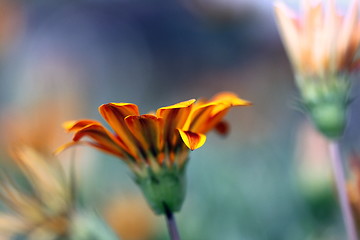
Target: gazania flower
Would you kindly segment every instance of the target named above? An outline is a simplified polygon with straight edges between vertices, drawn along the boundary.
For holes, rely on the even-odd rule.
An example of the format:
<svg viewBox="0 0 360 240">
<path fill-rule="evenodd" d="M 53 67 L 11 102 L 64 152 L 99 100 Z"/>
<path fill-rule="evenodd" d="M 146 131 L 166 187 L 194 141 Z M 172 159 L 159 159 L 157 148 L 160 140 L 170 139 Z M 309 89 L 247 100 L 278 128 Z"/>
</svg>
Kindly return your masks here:
<svg viewBox="0 0 360 240">
<path fill-rule="evenodd" d="M 120 158 L 126 162 L 135 174 L 137 182 L 154 211 L 159 214 L 163 214 L 168 210 L 172 212 L 180 210 L 185 194 L 183 174 L 190 150 L 196 149 L 202 146 L 206 140 L 205 134 L 214 128 L 225 134 L 227 126 L 222 120 L 230 108 L 236 106 L 246 106 L 251 104 L 231 93 L 222 93 L 217 95 L 209 101 L 202 100 L 198 101 L 191 100 L 158 109 L 155 114 L 148 114 L 140 115 L 138 108 L 135 104 L 127 103 L 110 103 L 99 106 L 99 112 L 115 132 L 108 131 L 100 122 L 92 120 L 83 120 L 64 123 L 66 130 L 74 133 L 73 142 L 60 147 L 59 151 L 73 145 L 84 143 Z"/>
<path fill-rule="evenodd" d="M 319 131 L 326 136 L 333 139 L 342 136 L 346 123 L 346 110 L 349 103 L 348 94 L 349 96 L 350 83 L 348 79 L 349 74 L 356 68 L 359 62 L 356 55 L 360 42 L 359 0 L 354 0 L 352 4 L 345 15 L 341 15 L 336 9 L 334 0 L 328 0 L 326 5 L 323 1 L 319 1 L 301 0 L 301 12 L 297 14 L 280 2 L 275 3 L 275 11 L 280 32 L 295 73 L 296 80 L 302 96 L 304 107 L 308 111 Z"/>
<path fill-rule="evenodd" d="M 300 90 L 304 110 L 308 113 L 317 129 L 330 141 L 331 163 L 347 233 L 348 239 L 355 240 L 357 237 L 345 189 L 344 170 L 340 159 L 339 146 L 336 140 L 343 136 L 347 121 L 347 111 L 349 103 L 350 82 L 349 77 L 353 70 L 359 62 L 356 55 L 360 42 L 359 1 L 354 0 L 345 15 L 340 15 L 336 9 L 334 0 L 328 0 L 326 5 L 323 1 L 301 0 L 301 11 L 299 15 L 295 14 L 282 3 L 275 4 L 275 11 L 283 41 L 294 69 L 297 84 Z"/>
<path fill-rule="evenodd" d="M 81 210 L 75 207 L 76 203 L 74 198 L 71 194 L 71 190 L 62 167 L 51 155 L 46 155 L 26 146 L 16 147 L 13 153 L 14 157 L 14 164 L 28 181 L 30 185 L 30 189 L 21 186 L 7 173 L 2 172 L 0 175 L 0 201 L 5 204 L 9 211 L 0 213 L 0 239 L 19 239 L 40 240 L 69 239 L 96 239 L 113 240 L 118 239 L 116 236 L 100 217 L 90 211 Z"/>
<path fill-rule="evenodd" d="M 281 35 L 290 59 L 296 72 L 302 75 L 312 76 L 317 75 L 332 75 L 337 73 L 350 71 L 357 63 L 355 56 L 360 43 L 360 23 L 358 17 L 359 0 L 355 0 L 344 16 L 340 15 L 336 9 L 334 0 L 328 0 L 326 5 L 323 1 L 302 0 L 302 10 L 298 15 L 279 1 L 275 5 L 275 11 Z"/>
</svg>

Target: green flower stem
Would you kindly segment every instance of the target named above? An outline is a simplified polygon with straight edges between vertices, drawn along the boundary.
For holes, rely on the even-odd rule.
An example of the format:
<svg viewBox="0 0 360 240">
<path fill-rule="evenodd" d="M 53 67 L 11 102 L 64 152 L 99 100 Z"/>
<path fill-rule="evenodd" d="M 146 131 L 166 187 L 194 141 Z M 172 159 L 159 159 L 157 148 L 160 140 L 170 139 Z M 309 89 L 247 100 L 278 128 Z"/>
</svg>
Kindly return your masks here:
<svg viewBox="0 0 360 240">
<path fill-rule="evenodd" d="M 329 146 L 330 150 L 331 158 L 331 162 L 336 185 L 339 199 L 342 213 L 346 230 L 348 240 L 358 240 L 357 233 L 351 209 L 349 200 L 346 189 L 346 182 L 344 174 L 344 169 L 341 160 L 339 145 L 337 142 L 332 141 Z"/>
<path fill-rule="evenodd" d="M 169 209 L 166 205 L 165 203 L 164 205 L 165 213 L 168 229 L 170 237 L 171 240 L 180 240 L 180 236 L 178 231 L 174 214 Z"/>
</svg>

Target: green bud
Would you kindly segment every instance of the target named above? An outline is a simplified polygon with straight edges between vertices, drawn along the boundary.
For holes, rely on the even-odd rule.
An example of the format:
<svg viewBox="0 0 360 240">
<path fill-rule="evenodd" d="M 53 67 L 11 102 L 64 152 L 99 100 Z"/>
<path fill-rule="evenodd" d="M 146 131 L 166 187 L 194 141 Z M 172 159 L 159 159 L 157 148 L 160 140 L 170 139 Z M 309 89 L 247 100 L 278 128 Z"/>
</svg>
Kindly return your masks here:
<svg viewBox="0 0 360 240">
<path fill-rule="evenodd" d="M 350 85 L 346 75 L 340 75 L 338 76 L 322 77 L 304 78 L 298 77 L 297 82 L 300 89 L 303 100 L 303 103 L 314 124 L 323 135 L 330 139 L 336 139 L 342 136 L 346 126 L 347 120 L 347 109 L 349 101 L 348 97 Z"/>
<path fill-rule="evenodd" d="M 165 214 L 167 211 L 176 212 L 180 211 L 185 198 L 186 188 L 184 172 L 184 169 L 177 169 L 175 166 L 170 168 L 162 168 L 155 173 L 149 168 L 147 176 L 137 177 L 135 181 L 141 189 L 148 203 L 156 214 Z"/>
</svg>

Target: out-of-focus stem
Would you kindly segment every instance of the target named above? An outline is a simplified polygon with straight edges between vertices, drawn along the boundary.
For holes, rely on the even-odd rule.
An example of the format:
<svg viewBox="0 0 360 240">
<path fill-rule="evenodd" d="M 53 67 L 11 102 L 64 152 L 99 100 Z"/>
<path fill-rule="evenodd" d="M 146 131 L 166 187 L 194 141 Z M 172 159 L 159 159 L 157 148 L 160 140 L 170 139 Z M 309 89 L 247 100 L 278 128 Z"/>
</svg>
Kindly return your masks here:
<svg viewBox="0 0 360 240">
<path fill-rule="evenodd" d="M 178 231 L 174 214 L 168 209 L 166 205 L 165 206 L 165 213 L 168 229 L 171 240 L 180 240 L 180 236 L 178 232 Z"/>
<path fill-rule="evenodd" d="M 338 142 L 330 142 L 329 146 L 330 150 L 332 168 L 335 179 L 336 186 L 339 199 L 342 213 L 347 234 L 348 240 L 358 240 L 357 233 L 351 209 L 349 200 L 346 189 L 346 182 L 344 172 L 344 168 L 342 164 L 339 146 Z"/>
</svg>

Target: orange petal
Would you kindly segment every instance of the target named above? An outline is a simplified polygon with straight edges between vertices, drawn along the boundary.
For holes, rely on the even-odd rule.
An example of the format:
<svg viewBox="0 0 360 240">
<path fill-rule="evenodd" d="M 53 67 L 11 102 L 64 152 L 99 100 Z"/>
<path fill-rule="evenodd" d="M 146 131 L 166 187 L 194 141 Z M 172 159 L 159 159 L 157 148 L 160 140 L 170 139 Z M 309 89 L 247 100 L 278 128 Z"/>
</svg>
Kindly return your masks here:
<svg viewBox="0 0 360 240">
<path fill-rule="evenodd" d="M 75 141 L 64 144 L 59 147 L 54 151 L 54 155 L 58 155 L 59 154 L 65 150 L 73 146 L 79 145 L 81 143 L 79 142 L 73 142 Z"/>
<path fill-rule="evenodd" d="M 189 149 L 194 150 L 201 147 L 205 142 L 206 141 L 206 137 L 204 134 L 191 132 L 192 131 L 185 131 L 178 129 L 179 132 L 182 139 L 185 144 Z"/>
<path fill-rule="evenodd" d="M 55 155 L 57 155 L 64 151 L 65 150 L 71 147 L 81 145 L 87 145 L 95 148 L 105 153 L 115 155 L 115 156 L 123 159 L 126 160 L 126 157 L 123 152 L 119 151 L 117 150 L 119 149 L 114 150 L 113 148 L 110 148 L 105 145 L 100 145 L 94 142 L 84 141 L 79 141 L 75 142 L 70 142 L 63 145 L 57 148 L 54 152 Z"/>
<path fill-rule="evenodd" d="M 176 104 L 158 109 L 156 115 L 158 117 L 163 118 L 164 122 L 164 133 L 165 139 L 164 139 L 169 145 L 174 146 L 176 143 L 178 139 L 178 134 L 175 132 L 177 128 L 183 128 L 188 118 L 195 100 L 196 99 L 193 99 L 186 101 Z"/>
<path fill-rule="evenodd" d="M 76 131 L 77 131 L 86 126 L 92 124 L 101 124 L 98 122 L 93 120 L 89 120 L 85 119 L 84 120 L 74 121 L 67 121 L 62 124 L 63 128 L 69 132 Z"/>
<path fill-rule="evenodd" d="M 296 69 L 299 65 L 301 51 L 300 47 L 300 37 L 298 19 L 292 10 L 291 10 L 283 3 L 278 1 L 274 4 L 274 8 L 278 27 L 281 37 L 286 49 L 290 59 L 290 60 Z"/>
<path fill-rule="evenodd" d="M 247 106 L 252 105 L 252 103 L 246 100 L 240 98 L 235 94 L 231 92 L 221 92 L 217 94 L 209 101 L 212 102 L 216 102 L 218 101 L 223 103 L 228 104 L 231 106 Z"/>
<path fill-rule="evenodd" d="M 191 100 L 181 102 L 179 103 L 164 107 L 158 109 L 156 115 L 159 117 L 164 117 L 163 115 L 163 111 L 166 110 L 173 109 L 186 108 L 192 105 L 196 100 L 194 99 L 189 99 Z"/>
<path fill-rule="evenodd" d="M 344 65 L 349 64 L 353 60 L 353 56 L 355 56 L 359 43 L 356 38 L 356 32 L 358 26 L 359 8 L 359 0 L 353 0 L 349 7 L 344 19 L 339 33 L 338 34 L 338 40 L 337 45 L 338 51 L 337 53 L 340 67 L 346 67 Z"/>
<path fill-rule="evenodd" d="M 125 122 L 127 126 L 130 131 L 139 142 L 142 148 L 145 152 L 145 154 L 150 150 L 153 156 L 157 156 L 161 150 L 162 140 L 161 138 L 162 136 L 161 132 L 162 128 L 162 119 L 157 117 L 153 115 L 146 114 L 139 116 L 129 116 L 125 118 Z"/>
<path fill-rule="evenodd" d="M 334 0 L 328 0 L 326 6 L 324 20 L 323 26 L 324 25 L 322 32 L 323 36 L 321 40 L 322 44 L 323 53 L 323 59 L 325 62 L 325 68 L 331 71 L 336 66 L 336 59 L 337 55 L 336 51 L 336 47 L 334 47 L 336 44 L 336 40 L 341 22 L 342 21 L 337 13 Z"/>
<path fill-rule="evenodd" d="M 86 126 L 75 133 L 73 139 L 75 142 L 79 141 L 84 137 L 88 137 L 94 141 L 96 145 L 101 147 L 105 150 L 109 150 L 109 153 L 113 154 L 115 153 L 120 156 L 125 156 L 124 151 L 126 152 L 120 145 L 118 140 L 107 130 L 102 126 L 97 124 L 92 124 Z"/>
<path fill-rule="evenodd" d="M 133 155 L 137 155 L 137 147 L 132 136 L 127 127 L 124 120 L 126 116 L 133 115 L 139 116 L 138 108 L 135 104 L 125 103 L 107 103 L 109 104 L 104 104 L 99 107 L 99 111 L 100 113 L 108 123 L 118 136 L 121 146 Z"/>
<path fill-rule="evenodd" d="M 203 126 L 208 124 L 208 122 L 212 115 L 212 113 L 215 108 L 218 104 L 217 104 L 213 102 L 211 103 L 205 104 L 201 106 L 199 106 L 194 110 L 192 111 L 190 116 L 185 124 L 183 129 L 189 130 L 195 132 L 200 132 L 199 130 L 200 130 L 205 127 Z M 205 133 L 203 132 L 201 132 L 201 133 Z"/>
<path fill-rule="evenodd" d="M 113 146 L 104 145 L 93 142 L 81 141 L 83 142 L 77 142 L 80 144 L 84 144 L 95 148 L 99 150 L 108 154 L 110 154 L 118 157 L 125 161 L 126 161 L 130 158 L 131 159 L 133 159 L 133 157 L 125 154 L 123 151 L 119 151 L 119 149 L 115 148 L 111 147 Z"/>
<path fill-rule="evenodd" d="M 205 104 L 196 107 L 188 121 L 185 129 L 195 132 L 202 133 L 206 133 L 212 129 L 220 122 L 221 122 L 224 117 L 227 113 L 230 107 L 237 106 L 248 106 L 253 104 L 248 101 L 238 98 L 234 93 L 228 92 L 223 92 L 214 96 L 211 101 Z"/>
</svg>

